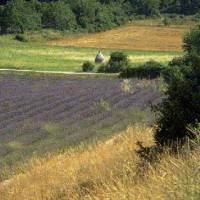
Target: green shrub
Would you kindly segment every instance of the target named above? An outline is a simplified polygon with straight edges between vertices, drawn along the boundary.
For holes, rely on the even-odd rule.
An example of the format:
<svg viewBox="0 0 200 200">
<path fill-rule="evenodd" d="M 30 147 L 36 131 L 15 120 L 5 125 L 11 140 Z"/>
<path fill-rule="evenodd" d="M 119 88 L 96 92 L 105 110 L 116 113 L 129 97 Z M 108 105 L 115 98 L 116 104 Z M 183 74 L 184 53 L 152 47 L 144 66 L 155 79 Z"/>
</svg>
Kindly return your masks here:
<svg viewBox="0 0 200 200">
<path fill-rule="evenodd" d="M 188 66 L 177 67 L 170 70 L 170 80 L 168 83 L 168 89 L 166 93 L 167 98 L 157 107 L 157 112 L 158 110 L 159 117 L 157 121 L 157 128 L 155 138 L 157 142 L 162 145 L 168 144 L 172 144 L 178 141 L 184 142 L 186 137 L 194 138 L 190 133 L 188 136 L 187 126 L 191 124 L 194 128 L 199 120 L 200 122 L 200 67 L 199 69 L 200 57 L 195 55 L 192 59 L 192 64 Z"/>
<path fill-rule="evenodd" d="M 177 57 L 173 58 L 169 63 L 170 68 L 171 67 L 180 66 L 180 67 L 184 65 L 185 63 L 185 58 L 181 57 Z"/>
<path fill-rule="evenodd" d="M 131 78 L 148 79 L 154 79 L 161 76 L 162 73 L 165 68 L 166 67 L 157 62 L 153 61 L 149 61 L 141 65 L 140 65 L 136 67 L 130 67 L 123 69 L 124 70 L 120 73 L 120 77 L 125 78 Z"/>
<path fill-rule="evenodd" d="M 83 63 L 82 68 L 83 72 L 89 72 L 93 71 L 94 67 L 95 68 L 94 64 L 90 63 L 92 62 L 86 61 L 88 62 Z"/>
<path fill-rule="evenodd" d="M 105 65 L 104 72 L 107 73 L 118 73 L 120 72 L 124 69 L 128 67 L 129 67 L 129 61 L 127 55 L 122 52 L 113 52 L 110 57 L 110 58 L 109 62 Z"/>
<path fill-rule="evenodd" d="M 188 137 L 195 140 L 197 136 L 188 131 L 188 126 L 197 127 L 200 120 L 200 69 L 199 65 L 200 61 L 200 53 L 198 45 L 199 40 L 200 26 L 192 30 L 186 37 L 184 46 L 187 53 L 180 62 L 180 60 L 174 62 L 175 67 L 169 68 L 169 74 L 168 89 L 166 93 L 166 97 L 161 104 L 157 107 L 158 115 L 156 132 L 155 137 L 156 142 L 162 146 L 176 144 L 178 140 L 179 142 L 184 143 Z M 183 65 L 179 66 L 182 61 Z"/>
<path fill-rule="evenodd" d="M 196 27 L 184 37 L 184 50 L 188 52 L 189 54 L 191 53 L 195 53 L 200 54 L 200 25 L 199 25 Z"/>
<path fill-rule="evenodd" d="M 106 64 L 105 66 L 105 64 L 101 64 L 97 70 L 98 73 L 105 73 Z"/>
<path fill-rule="evenodd" d="M 18 34 L 15 36 L 15 40 L 22 42 L 28 42 L 28 40 L 26 36 L 22 34 Z"/>
<path fill-rule="evenodd" d="M 200 18 L 200 12 L 196 14 L 193 16 L 193 21 L 198 22 L 199 22 Z"/>
<path fill-rule="evenodd" d="M 172 22 L 169 17 L 165 17 L 162 22 L 163 22 L 164 27 L 165 26 L 169 26 L 171 23 Z"/>
</svg>

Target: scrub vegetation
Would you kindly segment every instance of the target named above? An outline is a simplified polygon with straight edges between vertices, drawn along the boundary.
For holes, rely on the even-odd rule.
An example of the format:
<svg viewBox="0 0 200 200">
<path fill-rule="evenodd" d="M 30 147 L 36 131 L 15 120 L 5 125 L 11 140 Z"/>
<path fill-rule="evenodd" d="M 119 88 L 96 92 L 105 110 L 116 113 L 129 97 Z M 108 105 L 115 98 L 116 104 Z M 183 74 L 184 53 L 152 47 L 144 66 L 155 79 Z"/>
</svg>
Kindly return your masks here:
<svg viewBox="0 0 200 200">
<path fill-rule="evenodd" d="M 68 71 L 81 73 L 55 74 L 48 72 L 42 73 L 22 72 L 0 72 L 0 200 L 7 200 L 114 200 L 133 199 L 150 200 L 170 200 L 174 199 L 193 200 L 200 200 L 200 26 L 195 24 L 200 20 L 200 0 L 115 0 L 79 0 L 75 1 L 65 0 L 54 1 L 24 0 L 3 0 L 0 7 L 0 68 L 21 69 L 29 69 L 45 71 Z M 97 52 L 102 53 L 105 58 L 103 63 L 94 64 Z"/>
</svg>

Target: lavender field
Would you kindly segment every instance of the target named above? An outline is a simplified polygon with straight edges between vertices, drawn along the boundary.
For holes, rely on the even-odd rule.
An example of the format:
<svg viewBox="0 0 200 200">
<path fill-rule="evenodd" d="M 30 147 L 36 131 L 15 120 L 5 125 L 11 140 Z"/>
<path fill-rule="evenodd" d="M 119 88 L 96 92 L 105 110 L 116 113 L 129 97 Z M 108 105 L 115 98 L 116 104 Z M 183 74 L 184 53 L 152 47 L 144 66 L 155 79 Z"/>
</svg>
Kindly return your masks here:
<svg viewBox="0 0 200 200">
<path fill-rule="evenodd" d="M 60 151 L 72 145 L 79 144 L 80 142 L 96 140 L 95 138 L 105 137 L 123 128 L 132 123 L 149 123 L 152 119 L 149 105 L 158 103 L 161 99 L 162 95 L 161 88 L 162 84 L 160 80 L 144 81 L 135 80 L 129 81 L 124 81 L 119 79 L 115 79 L 97 78 L 99 79 L 68 78 L 52 76 L 30 76 L 11 74 L 0 74 L 0 166 L 11 166 L 16 162 L 21 161 L 34 155 L 42 155 L 48 152 L 55 152 Z"/>
</svg>

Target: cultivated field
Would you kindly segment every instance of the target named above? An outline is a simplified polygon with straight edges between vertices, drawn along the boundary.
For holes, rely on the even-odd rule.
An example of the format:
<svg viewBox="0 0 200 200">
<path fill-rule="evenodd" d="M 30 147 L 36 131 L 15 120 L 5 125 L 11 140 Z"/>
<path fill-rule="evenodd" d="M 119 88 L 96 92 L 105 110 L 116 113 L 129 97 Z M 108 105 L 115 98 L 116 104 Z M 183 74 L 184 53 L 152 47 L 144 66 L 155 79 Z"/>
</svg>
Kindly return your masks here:
<svg viewBox="0 0 200 200">
<path fill-rule="evenodd" d="M 148 22 L 147 24 L 142 24 L 138 22 L 138 23 L 128 25 L 115 29 L 101 33 L 76 35 L 68 34 L 63 34 L 48 30 L 41 32 L 31 32 L 24 34 L 28 38 L 28 42 L 19 42 L 14 39 L 15 35 L 0 36 L 0 68 L 28 69 L 33 70 L 59 71 L 78 72 L 82 71 L 81 67 L 84 61 L 89 61 L 94 62 L 95 57 L 99 49 L 103 48 L 103 53 L 105 56 L 106 60 L 108 60 L 111 52 L 120 50 L 126 53 L 129 57 L 131 63 L 143 63 L 150 60 L 153 60 L 164 63 L 168 63 L 173 57 L 182 55 L 182 39 L 185 33 L 190 29 L 189 25 L 179 26 L 168 26 L 166 27 L 162 25 Z"/>
<path fill-rule="evenodd" d="M 189 26 L 165 26 L 157 24 L 150 25 L 152 24 L 132 24 L 121 27 L 108 31 L 104 32 L 85 35 L 81 37 L 77 37 L 58 40 L 51 44 L 66 46 L 87 47 L 109 49 L 127 49 L 131 50 L 154 51 L 182 51 L 182 43 L 185 33 L 189 30 Z"/>
<path fill-rule="evenodd" d="M 110 74 L 88 74 L 64 75 L 39 73 L 4 72 L 0 71 L 0 200 L 105 200 L 125 200 L 129 199 L 160 200 L 185 199 L 200 200 L 200 160 L 199 154 L 200 150 L 196 143 L 188 141 L 187 145 L 176 148 L 176 153 L 167 148 L 161 149 L 159 145 L 155 144 L 154 136 L 155 114 L 152 110 L 152 105 L 157 105 L 165 97 L 166 85 L 162 77 L 154 80 L 122 79 Z M 55 37 L 50 40 L 42 36 L 42 32 L 25 33 L 28 42 L 20 42 L 15 40 L 13 35 L 0 36 L 0 68 L 77 72 L 81 72 L 81 66 L 84 61 L 93 61 L 97 52 L 101 47 L 107 61 L 111 52 L 116 51 L 122 51 L 128 54 L 131 64 L 154 60 L 167 64 L 173 57 L 183 55 L 181 49 L 183 36 L 190 26 L 165 26 L 149 22 L 146 24 L 134 23 L 109 31 L 102 33 L 67 36 Z"/>
<path fill-rule="evenodd" d="M 41 155 L 47 152 L 59 151 L 73 145 L 75 145 L 83 141 L 93 140 L 97 138 L 108 136 L 115 131 L 123 129 L 129 124 L 138 122 L 146 123 L 150 123 L 153 119 L 150 112 L 150 105 L 159 102 L 162 96 L 163 85 L 161 80 L 143 81 L 133 80 L 132 82 L 115 79 L 107 79 L 103 78 L 95 79 L 89 78 L 85 79 L 81 78 L 68 78 L 52 76 L 38 76 L 7 74 L 1 74 L 0 79 L 0 166 L 11 166 L 22 160 L 32 156 Z"/>
</svg>

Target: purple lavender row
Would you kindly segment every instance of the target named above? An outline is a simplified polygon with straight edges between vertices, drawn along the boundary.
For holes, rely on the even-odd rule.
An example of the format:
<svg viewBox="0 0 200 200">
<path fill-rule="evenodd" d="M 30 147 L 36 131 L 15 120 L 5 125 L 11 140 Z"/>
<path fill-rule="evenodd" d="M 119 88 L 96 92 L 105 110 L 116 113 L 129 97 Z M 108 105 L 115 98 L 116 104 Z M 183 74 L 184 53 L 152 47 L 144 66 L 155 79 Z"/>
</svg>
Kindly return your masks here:
<svg viewBox="0 0 200 200">
<path fill-rule="evenodd" d="M 47 105 L 47 106 L 40 109 L 40 111 L 39 113 L 39 110 L 36 109 L 34 112 L 36 114 L 41 113 L 42 111 L 46 111 L 51 110 L 51 109 L 56 107 L 57 105 L 58 107 L 58 102 L 54 103 L 56 102 L 52 103 L 51 105 Z M 24 116 L 21 118 L 19 118 L 18 116 L 17 121 L 21 121 L 25 119 L 27 117 L 23 117 L 27 115 L 23 114 L 26 112 L 24 111 L 22 115 Z M 15 114 L 14 116 L 15 118 L 21 113 L 13 112 L 11 113 L 12 115 Z M 64 103 L 63 104 L 65 103 L 65 100 L 60 101 L 62 102 L 59 101 L 59 103 Z M 30 114 L 27 116 L 32 117 L 33 114 Z M 32 107 L 28 110 L 31 111 L 32 111 Z M 4 122 L 3 128 L 4 127 L 6 126 Z M 85 101 L 81 102 L 82 103 Z M 13 116 L 8 116 L 11 117 Z M 2 123 L 1 126 L 2 128 Z M 86 100 L 88 100 L 87 98 Z M 51 107 L 52 106 L 54 107 Z"/>
</svg>

